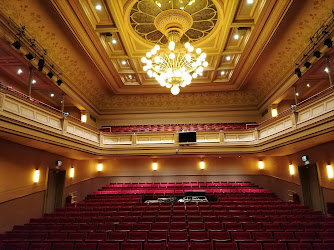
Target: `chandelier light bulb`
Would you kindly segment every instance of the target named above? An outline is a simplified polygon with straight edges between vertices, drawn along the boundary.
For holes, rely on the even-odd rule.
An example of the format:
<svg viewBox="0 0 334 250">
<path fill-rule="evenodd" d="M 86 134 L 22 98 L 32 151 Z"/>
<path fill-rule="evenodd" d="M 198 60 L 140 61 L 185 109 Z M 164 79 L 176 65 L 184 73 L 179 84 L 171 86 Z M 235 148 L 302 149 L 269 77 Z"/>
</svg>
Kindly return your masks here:
<svg viewBox="0 0 334 250">
<path fill-rule="evenodd" d="M 201 49 L 199 48 L 197 48 L 196 51 L 197 54 L 201 54 Z"/>
<path fill-rule="evenodd" d="M 152 49 L 151 52 L 152 55 L 154 55 L 158 52 L 154 49 Z"/>
<path fill-rule="evenodd" d="M 173 60 L 175 58 L 175 54 L 174 53 L 170 53 L 169 56 L 169 58 Z"/>
<path fill-rule="evenodd" d="M 193 73 L 192 76 L 193 78 L 197 78 L 198 74 L 197 73 Z"/>
<path fill-rule="evenodd" d="M 160 61 L 160 57 L 158 56 L 154 58 L 154 62 L 157 63 L 161 62 Z"/>
<path fill-rule="evenodd" d="M 141 60 L 142 63 L 147 63 L 147 58 L 146 57 L 142 57 Z"/>
<path fill-rule="evenodd" d="M 201 58 L 205 59 L 207 55 L 205 55 L 207 54 L 203 52 L 200 56 Z"/>
<path fill-rule="evenodd" d="M 193 52 L 194 51 L 194 47 L 190 45 L 188 48 L 189 53 L 190 52 Z"/>
<path fill-rule="evenodd" d="M 186 46 L 184 47 L 188 49 L 189 46 L 191 46 L 189 42 L 186 42 L 184 46 Z"/>
<path fill-rule="evenodd" d="M 208 62 L 206 61 L 204 61 L 203 64 L 204 67 L 207 67 L 208 66 Z"/>
<path fill-rule="evenodd" d="M 148 69 L 147 65 L 146 67 L 145 65 L 143 68 L 144 71 L 147 71 Z"/>
<path fill-rule="evenodd" d="M 174 85 L 171 89 L 171 93 L 174 95 L 175 95 L 179 94 L 180 90 L 178 85 Z"/>
<path fill-rule="evenodd" d="M 160 70 L 160 66 L 158 64 L 156 67 L 155 65 L 155 70 L 158 71 Z"/>
<path fill-rule="evenodd" d="M 174 50 L 175 48 L 175 42 L 174 41 L 170 41 L 169 44 L 168 48 L 170 49 L 168 50 Z"/>
<path fill-rule="evenodd" d="M 157 51 L 160 50 L 160 46 L 159 45 L 155 45 L 154 49 Z"/>
<path fill-rule="evenodd" d="M 151 52 L 147 52 L 146 55 L 146 57 L 150 58 L 152 56 Z"/>
</svg>

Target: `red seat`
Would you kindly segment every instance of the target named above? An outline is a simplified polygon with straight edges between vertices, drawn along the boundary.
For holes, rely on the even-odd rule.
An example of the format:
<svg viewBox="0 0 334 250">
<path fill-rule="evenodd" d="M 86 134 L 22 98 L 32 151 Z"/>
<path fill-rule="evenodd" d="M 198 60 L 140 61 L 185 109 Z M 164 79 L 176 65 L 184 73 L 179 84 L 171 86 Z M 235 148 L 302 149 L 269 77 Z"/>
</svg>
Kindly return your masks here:
<svg viewBox="0 0 334 250">
<path fill-rule="evenodd" d="M 139 224 L 134 224 L 133 227 L 133 231 L 143 231 L 147 232 L 151 230 L 151 224 L 147 223 L 137 223 Z"/>
<path fill-rule="evenodd" d="M 223 231 L 224 229 L 224 227 L 222 223 L 206 223 L 206 229 L 209 231 Z"/>
<path fill-rule="evenodd" d="M 231 232 L 231 237 L 233 241 L 238 242 L 253 242 L 252 236 L 251 236 L 250 232 Z"/>
<path fill-rule="evenodd" d="M 286 244 L 282 243 L 264 243 L 263 245 L 263 249 L 266 250 L 287 250 L 287 248 Z"/>
<path fill-rule="evenodd" d="M 210 242 L 192 242 L 191 245 L 191 250 L 213 250 L 213 244 Z"/>
<path fill-rule="evenodd" d="M 298 240 L 296 240 L 293 233 L 291 232 L 274 232 L 274 238 L 277 239 L 278 242 L 298 242 Z"/>
<path fill-rule="evenodd" d="M 256 242 L 275 242 L 275 238 L 274 240 L 271 232 L 252 232 L 253 238 Z"/>
<path fill-rule="evenodd" d="M 235 243 L 222 243 L 216 242 L 215 245 L 215 249 L 218 250 L 238 250 L 237 244 Z"/>
<path fill-rule="evenodd" d="M 110 232 L 108 236 L 108 241 L 122 242 L 126 240 L 127 238 L 127 233 L 125 232 Z"/>
<path fill-rule="evenodd" d="M 74 243 L 65 243 L 61 242 L 63 243 L 53 243 L 52 246 L 52 250 L 73 250 L 74 246 Z"/>
<path fill-rule="evenodd" d="M 243 226 L 244 230 L 249 231 L 262 231 L 261 223 L 244 223 Z"/>
<path fill-rule="evenodd" d="M 129 232 L 128 235 L 127 241 L 141 241 L 145 242 L 147 239 L 147 232 Z"/>
<path fill-rule="evenodd" d="M 188 241 L 188 233 L 186 232 L 170 232 L 169 235 L 169 241 Z"/>
<path fill-rule="evenodd" d="M 333 250 L 334 248 L 334 243 L 314 243 L 313 245 L 313 249 L 316 250 Z"/>
<path fill-rule="evenodd" d="M 158 241 L 162 241 L 167 242 L 167 232 L 149 232 L 148 237 L 148 241 L 153 242 Z"/>
<path fill-rule="evenodd" d="M 199 232 L 193 231 L 191 232 L 190 230 L 189 235 L 190 241 L 209 241 L 209 233 L 207 232 Z"/>
<path fill-rule="evenodd" d="M 325 243 L 334 243 L 334 232 L 317 232 L 318 238 L 322 240 Z"/>
<path fill-rule="evenodd" d="M 188 223 L 188 229 L 189 233 L 191 231 L 205 231 L 205 224 L 203 223 L 199 223 L 193 222 L 195 223 Z"/>
<path fill-rule="evenodd" d="M 119 250 L 119 243 L 99 243 L 98 246 L 97 250 Z"/>
<path fill-rule="evenodd" d="M 168 245 L 168 250 L 189 250 L 189 243 L 187 242 L 169 242 Z"/>
<path fill-rule="evenodd" d="M 297 240 L 298 239 L 301 242 L 317 242 L 321 243 L 321 240 L 317 238 L 316 234 L 313 232 L 295 232 L 295 236 Z"/>
<path fill-rule="evenodd" d="M 262 245 L 259 243 L 239 243 L 239 250 L 262 250 Z"/>
<path fill-rule="evenodd" d="M 231 241 L 231 239 L 229 233 L 225 231 L 210 231 L 210 239 L 213 241 L 227 242 Z"/>
<path fill-rule="evenodd" d="M 244 231 L 242 227 L 242 224 L 240 223 L 225 223 L 225 229 L 228 231 Z"/>
<path fill-rule="evenodd" d="M 140 242 L 130 242 L 132 243 L 127 242 L 123 242 L 121 245 L 121 249 L 124 250 L 142 250 L 142 243 Z"/>
<path fill-rule="evenodd" d="M 97 244 L 95 243 L 76 243 L 75 246 L 74 250 L 96 250 Z"/>
<path fill-rule="evenodd" d="M 86 238 L 86 242 L 102 242 L 106 240 L 107 238 L 107 233 L 99 233 L 91 232 L 93 233 L 89 233 L 89 235 L 87 239 Z"/>
<path fill-rule="evenodd" d="M 309 243 L 288 243 L 288 249 L 291 250 L 312 250 L 312 245 Z"/>
<path fill-rule="evenodd" d="M 166 231 L 166 233 L 169 229 L 169 223 L 153 223 L 152 226 L 151 230 L 154 231 Z"/>
<path fill-rule="evenodd" d="M 6 244 L 5 243 L 5 248 L 2 249 L 6 250 L 28 250 L 29 244 L 30 243 L 17 243 L 11 242 Z"/>
<path fill-rule="evenodd" d="M 186 231 L 187 229 L 187 224 L 185 223 L 171 223 L 170 226 L 170 231 Z"/>
<path fill-rule="evenodd" d="M 155 243 L 147 242 L 148 243 L 144 243 L 144 250 L 166 250 L 166 243 L 164 242 L 159 242 Z"/>
<path fill-rule="evenodd" d="M 87 234 L 85 233 L 76 233 L 72 232 L 74 233 L 69 233 L 67 240 L 64 241 L 77 242 L 81 242 L 85 241 L 85 240 L 87 236 Z"/>
</svg>

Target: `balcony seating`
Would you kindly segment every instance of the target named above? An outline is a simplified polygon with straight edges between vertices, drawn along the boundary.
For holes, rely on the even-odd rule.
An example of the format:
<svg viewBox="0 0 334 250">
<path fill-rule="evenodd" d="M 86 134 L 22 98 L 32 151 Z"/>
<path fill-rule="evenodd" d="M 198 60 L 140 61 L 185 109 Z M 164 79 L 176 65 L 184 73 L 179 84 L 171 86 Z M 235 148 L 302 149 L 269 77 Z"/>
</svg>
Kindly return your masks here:
<svg viewBox="0 0 334 250">
<path fill-rule="evenodd" d="M 275 195 L 251 183 L 217 182 L 202 183 L 194 182 L 187 183 L 120 183 L 108 185 L 92 195 L 88 195 L 84 201 L 58 210 L 41 218 L 33 218 L 26 225 L 15 225 L 12 231 L 0 235 L 0 249 L 17 249 L 21 250 L 40 249 L 60 250 L 89 249 L 175 249 L 209 249 L 258 250 L 333 249 L 334 239 L 334 221 L 304 206 L 279 200 Z M 141 193 L 142 189 L 149 190 L 154 195 L 156 189 L 162 194 L 167 194 L 159 190 L 197 190 L 216 187 L 214 195 L 218 200 L 213 202 L 163 203 L 148 203 L 141 202 L 143 196 L 150 197 Z M 127 192 L 131 190 L 136 190 L 136 194 Z"/>
<path fill-rule="evenodd" d="M 258 126 L 254 123 L 218 123 L 214 124 L 189 124 L 179 125 L 175 124 L 171 125 L 151 125 L 117 126 L 103 126 L 99 131 L 110 133 L 125 133 L 156 132 L 164 132 L 187 131 L 210 131 L 233 130 L 238 130 L 254 128 Z"/>
</svg>

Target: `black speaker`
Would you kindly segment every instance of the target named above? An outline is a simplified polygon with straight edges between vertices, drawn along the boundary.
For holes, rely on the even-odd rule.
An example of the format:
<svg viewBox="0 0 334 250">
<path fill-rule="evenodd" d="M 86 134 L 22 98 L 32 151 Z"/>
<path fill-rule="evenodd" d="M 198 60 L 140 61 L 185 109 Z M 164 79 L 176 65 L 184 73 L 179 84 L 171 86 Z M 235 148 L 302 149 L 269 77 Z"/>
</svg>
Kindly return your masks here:
<svg viewBox="0 0 334 250">
<path fill-rule="evenodd" d="M 192 131 L 188 132 L 179 132 L 179 144 L 194 143 L 196 143 L 196 131 Z"/>
</svg>

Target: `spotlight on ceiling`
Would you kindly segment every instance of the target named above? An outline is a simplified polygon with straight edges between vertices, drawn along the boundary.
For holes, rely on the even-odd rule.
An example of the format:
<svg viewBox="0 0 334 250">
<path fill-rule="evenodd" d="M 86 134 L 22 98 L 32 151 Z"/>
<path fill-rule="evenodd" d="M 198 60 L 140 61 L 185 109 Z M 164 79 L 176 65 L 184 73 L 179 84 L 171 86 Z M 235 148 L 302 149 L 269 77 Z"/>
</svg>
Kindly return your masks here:
<svg viewBox="0 0 334 250">
<path fill-rule="evenodd" d="M 21 47 L 21 43 L 19 41 L 15 41 L 15 42 L 11 44 L 15 47 L 13 48 L 20 49 Z"/>
<path fill-rule="evenodd" d="M 301 71 L 299 68 L 296 68 L 294 73 L 300 78 L 302 76 Z"/>
<path fill-rule="evenodd" d="M 317 58 L 320 58 L 321 54 L 320 51 L 315 51 L 313 55 Z"/>
<path fill-rule="evenodd" d="M 33 53 L 32 55 L 29 51 L 29 53 L 25 55 L 28 60 L 31 61 L 33 59 L 34 59 Z"/>
<path fill-rule="evenodd" d="M 102 6 L 99 4 L 98 3 L 95 7 L 96 10 L 102 10 Z"/>
<path fill-rule="evenodd" d="M 38 70 L 41 71 L 42 71 L 45 64 L 45 63 L 44 59 L 40 59 L 38 63 Z"/>
<path fill-rule="evenodd" d="M 60 85 L 64 82 L 60 79 L 58 79 L 57 82 L 58 86 L 62 86 Z"/>
<path fill-rule="evenodd" d="M 310 69 L 311 63 L 307 61 L 306 61 L 304 65 L 304 67 L 308 69 L 309 67 Z"/>
<path fill-rule="evenodd" d="M 329 38 L 327 38 L 326 40 L 325 38 L 324 45 L 328 46 L 328 48 L 331 48 L 333 44 L 333 41 Z"/>
<path fill-rule="evenodd" d="M 50 79 L 55 75 L 50 71 L 47 75 Z"/>
</svg>

